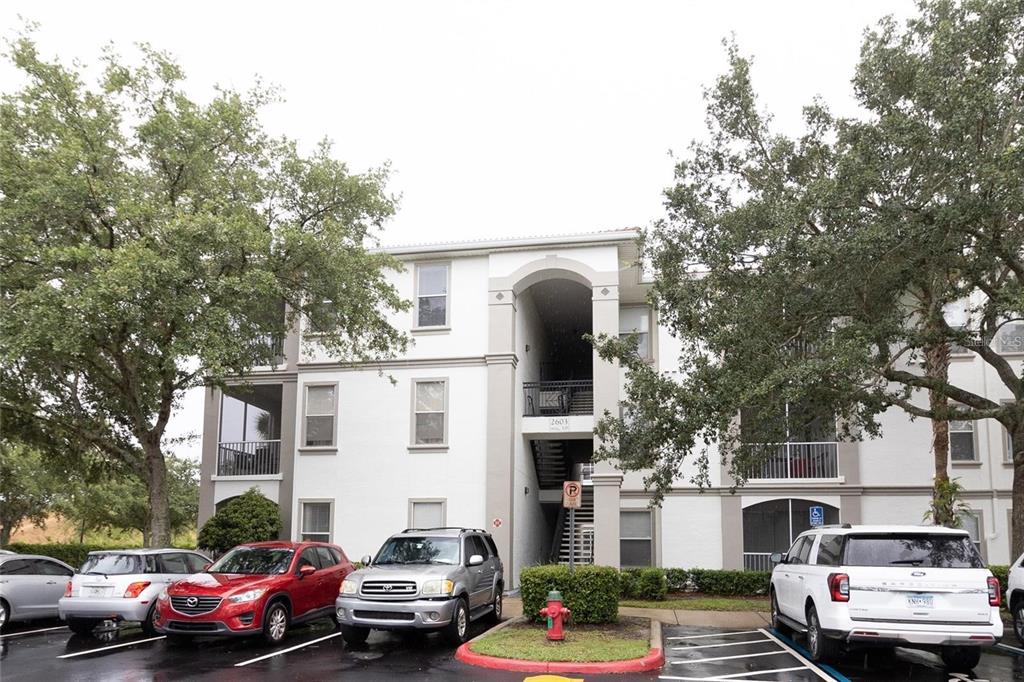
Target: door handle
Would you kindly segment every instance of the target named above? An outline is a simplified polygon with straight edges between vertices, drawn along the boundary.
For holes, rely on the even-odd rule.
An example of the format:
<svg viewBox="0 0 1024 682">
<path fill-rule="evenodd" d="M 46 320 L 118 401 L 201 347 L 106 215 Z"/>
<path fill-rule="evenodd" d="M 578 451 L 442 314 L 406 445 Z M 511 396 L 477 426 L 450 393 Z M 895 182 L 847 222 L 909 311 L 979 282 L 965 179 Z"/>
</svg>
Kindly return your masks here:
<svg viewBox="0 0 1024 682">
<path fill-rule="evenodd" d="M 803 579 L 804 581 L 804 576 L 800 575 L 799 577 L 798 575 L 798 579 L 802 581 Z"/>
<path fill-rule="evenodd" d="M 55 581 L 47 581 L 46 584 L 49 585 L 55 585 L 58 583 Z"/>
</svg>

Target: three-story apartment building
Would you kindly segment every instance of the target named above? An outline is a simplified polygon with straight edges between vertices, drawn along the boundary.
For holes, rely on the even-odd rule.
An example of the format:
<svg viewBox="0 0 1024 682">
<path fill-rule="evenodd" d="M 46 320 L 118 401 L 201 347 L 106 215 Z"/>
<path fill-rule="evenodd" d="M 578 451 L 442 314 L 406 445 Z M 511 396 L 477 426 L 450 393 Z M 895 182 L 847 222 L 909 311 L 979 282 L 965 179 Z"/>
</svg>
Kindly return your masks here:
<svg viewBox="0 0 1024 682">
<path fill-rule="evenodd" d="M 298 329 L 283 341 L 280 365 L 257 370 L 227 390 L 206 390 L 200 511 L 201 523 L 226 501 L 255 486 L 280 506 L 284 537 L 339 542 L 354 556 L 373 552 L 395 529 L 449 525 L 487 528 L 492 534 L 516 584 L 522 566 L 568 559 L 570 545 L 577 561 L 626 566 L 767 568 L 769 553 L 785 549 L 810 523 L 811 509 L 828 523 L 919 523 L 928 508 L 932 478 L 929 423 L 894 410 L 883 415 L 883 438 L 854 443 L 837 442 L 834 428 L 824 424 L 795 434 L 734 493 L 725 466 L 712 471 L 712 487 L 699 492 L 683 476 L 659 508 L 649 508 L 640 473 L 623 474 L 606 462 L 593 463 L 595 420 L 607 410 L 616 414 L 624 378 L 621 368 L 598 359 L 583 335 L 639 333 L 640 351 L 663 372 L 677 371 L 678 345 L 645 301 L 650 285 L 638 264 L 634 230 L 580 235 L 389 248 L 407 267 L 390 275 L 402 296 L 413 302 L 412 310 L 392 320 L 416 341 L 405 356 L 374 364 L 339 364 Z M 971 512 L 964 521 L 990 563 L 1008 563 L 1010 550 L 1008 526 L 1012 474 L 1005 431 L 993 420 L 951 424 L 952 473 L 965 485 Z M 1004 387 L 972 353 L 955 353 L 950 372 L 956 381 L 998 400 Z M 583 481 L 583 504 L 571 525 L 561 506 L 563 480 Z M 998 341 L 1002 352 L 1024 355 L 1024 325 L 1009 325 Z"/>
</svg>

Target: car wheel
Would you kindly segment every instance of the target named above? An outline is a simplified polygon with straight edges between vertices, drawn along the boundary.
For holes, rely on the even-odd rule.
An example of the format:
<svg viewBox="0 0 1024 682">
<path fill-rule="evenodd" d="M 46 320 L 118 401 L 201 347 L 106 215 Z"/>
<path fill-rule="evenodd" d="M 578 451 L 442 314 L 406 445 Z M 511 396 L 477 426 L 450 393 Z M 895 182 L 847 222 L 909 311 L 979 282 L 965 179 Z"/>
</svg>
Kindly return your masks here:
<svg viewBox="0 0 1024 682">
<path fill-rule="evenodd" d="M 9 614 L 9 609 L 8 605 L 6 601 L 0 598 L 0 631 L 7 625 Z"/>
<path fill-rule="evenodd" d="M 1015 634 L 1020 644 L 1024 644 L 1024 600 L 1020 600 L 1015 606 L 1013 613 L 1013 622 Z"/>
<path fill-rule="evenodd" d="M 272 604 L 268 609 L 264 617 L 263 626 L 263 635 L 264 639 L 268 644 L 275 645 L 283 641 L 287 633 L 288 627 L 288 616 L 287 609 L 283 603 L 279 601 Z"/>
<path fill-rule="evenodd" d="M 487 622 L 494 624 L 500 623 L 503 609 L 503 602 L 502 585 L 496 586 L 496 591 L 494 599 L 492 603 L 492 611 L 487 616 Z"/>
<path fill-rule="evenodd" d="M 156 603 L 149 610 L 141 624 L 141 628 L 144 634 L 151 636 L 158 634 L 153 621 L 155 615 Z"/>
<path fill-rule="evenodd" d="M 350 645 L 360 645 L 365 643 L 368 637 L 370 630 L 369 628 L 345 625 L 341 625 L 341 630 L 342 636 L 345 642 Z"/>
<path fill-rule="evenodd" d="M 780 617 L 780 612 L 776 594 L 774 590 L 771 591 L 770 606 L 770 617 L 771 627 L 775 630 L 783 634 L 787 633 L 789 629 L 782 621 Z"/>
<path fill-rule="evenodd" d="M 445 634 L 450 641 L 455 644 L 461 644 L 468 640 L 469 620 L 469 612 L 464 598 L 458 598 L 453 612 L 451 621 L 445 629 Z"/>
<path fill-rule="evenodd" d="M 838 652 L 838 645 L 836 641 L 826 637 L 822 630 L 819 619 L 814 606 L 809 606 L 807 613 L 807 636 L 808 648 L 811 655 L 811 659 L 816 662 L 828 660 L 835 657 Z"/>
<path fill-rule="evenodd" d="M 979 646 L 969 647 L 943 647 L 941 653 L 941 657 L 949 672 L 967 673 L 971 672 L 980 662 L 981 654 L 981 650 Z"/>
<path fill-rule="evenodd" d="M 67 620 L 67 626 L 75 633 L 81 635 L 91 635 L 96 626 L 100 621 L 96 619 L 91 619 L 68 617 Z"/>
</svg>

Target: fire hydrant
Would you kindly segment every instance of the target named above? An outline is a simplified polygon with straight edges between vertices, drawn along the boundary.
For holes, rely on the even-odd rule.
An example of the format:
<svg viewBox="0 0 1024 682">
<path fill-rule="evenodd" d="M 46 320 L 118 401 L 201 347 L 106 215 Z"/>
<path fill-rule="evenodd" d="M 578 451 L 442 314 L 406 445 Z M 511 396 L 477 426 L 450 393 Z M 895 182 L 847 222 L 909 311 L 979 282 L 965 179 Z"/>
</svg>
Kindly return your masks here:
<svg viewBox="0 0 1024 682">
<path fill-rule="evenodd" d="M 547 599 L 547 606 L 539 610 L 539 615 L 547 618 L 547 631 L 546 636 L 549 641 L 563 641 L 565 638 L 563 627 L 563 620 L 571 614 L 570 610 L 562 605 L 562 596 L 558 590 L 553 590 L 549 592 Z"/>
</svg>

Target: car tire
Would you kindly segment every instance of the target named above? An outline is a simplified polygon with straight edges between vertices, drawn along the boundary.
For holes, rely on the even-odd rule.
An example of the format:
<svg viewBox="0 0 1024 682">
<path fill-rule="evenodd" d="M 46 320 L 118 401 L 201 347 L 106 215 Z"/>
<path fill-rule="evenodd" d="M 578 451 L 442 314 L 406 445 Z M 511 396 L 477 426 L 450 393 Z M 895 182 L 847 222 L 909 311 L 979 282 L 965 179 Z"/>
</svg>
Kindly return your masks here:
<svg viewBox="0 0 1024 682">
<path fill-rule="evenodd" d="M 839 646 L 837 641 L 826 637 L 821 627 L 815 607 L 811 604 L 807 611 L 807 643 L 811 659 L 816 662 L 827 661 L 834 658 L 838 653 Z"/>
<path fill-rule="evenodd" d="M 788 634 L 789 628 L 783 622 L 780 617 L 781 613 L 779 607 L 775 590 L 772 588 L 770 596 L 770 617 L 771 627 L 776 631 L 782 634 Z"/>
<path fill-rule="evenodd" d="M 503 588 L 500 584 L 495 587 L 495 596 L 492 605 L 492 611 L 486 615 L 486 621 L 491 624 L 496 624 L 500 622 L 503 610 Z"/>
<path fill-rule="evenodd" d="M 370 632 L 369 628 L 346 625 L 342 624 L 340 627 L 343 639 L 348 645 L 361 645 L 365 643 L 368 637 Z"/>
<path fill-rule="evenodd" d="M 98 619 L 67 617 L 67 625 L 75 634 L 82 635 L 91 635 L 96 626 L 101 621 Z"/>
<path fill-rule="evenodd" d="M 1024 644 L 1024 599 L 1020 599 L 1014 606 L 1012 616 L 1013 614 L 1013 621 L 1014 631 L 1019 643 Z"/>
<path fill-rule="evenodd" d="M 140 624 L 143 633 L 149 636 L 153 636 L 158 634 L 153 621 L 155 614 L 156 604 L 154 604 L 147 613 L 144 619 Z"/>
<path fill-rule="evenodd" d="M 949 672 L 965 673 L 969 673 L 979 664 L 981 656 L 981 648 L 977 646 L 966 647 L 948 646 L 941 649 L 941 657 L 946 667 Z"/>
<path fill-rule="evenodd" d="M 445 634 L 447 639 L 453 644 L 460 645 L 467 641 L 469 628 L 470 618 L 468 607 L 465 598 L 458 598 L 452 616 L 451 621 L 445 628 Z"/>
<path fill-rule="evenodd" d="M 10 613 L 9 606 L 5 599 L 0 599 L 0 631 L 2 631 L 7 625 Z"/>
<path fill-rule="evenodd" d="M 263 638 L 266 643 L 272 645 L 280 644 L 286 637 L 288 629 L 288 610 L 284 603 L 280 601 L 276 601 L 269 605 L 264 615 L 263 622 Z"/>
</svg>

